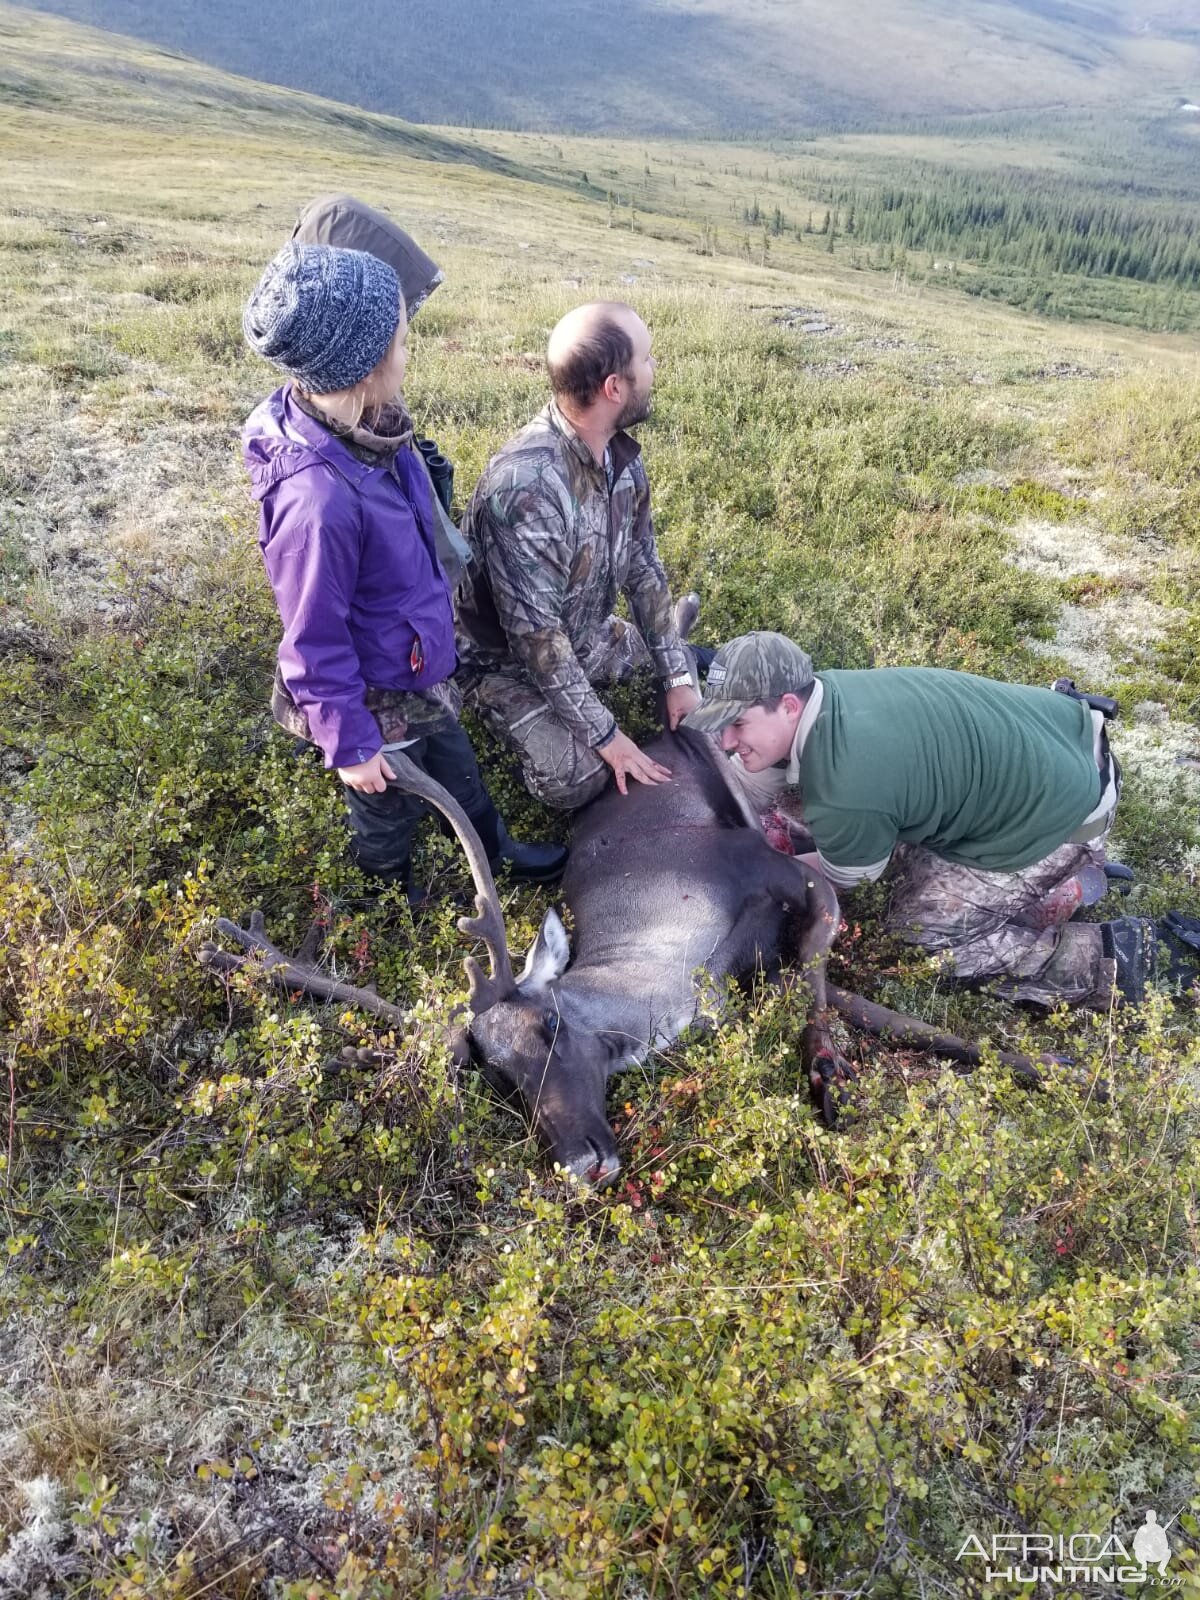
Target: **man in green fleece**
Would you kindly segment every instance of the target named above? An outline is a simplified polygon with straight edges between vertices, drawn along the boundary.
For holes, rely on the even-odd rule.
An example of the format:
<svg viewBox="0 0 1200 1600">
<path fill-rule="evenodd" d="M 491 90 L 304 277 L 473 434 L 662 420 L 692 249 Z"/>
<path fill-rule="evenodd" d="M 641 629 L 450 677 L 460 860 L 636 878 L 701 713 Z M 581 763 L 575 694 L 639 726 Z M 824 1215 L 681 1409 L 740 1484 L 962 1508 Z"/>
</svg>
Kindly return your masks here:
<svg viewBox="0 0 1200 1600">
<path fill-rule="evenodd" d="M 1120 770 L 1110 753 L 1102 715 L 1069 695 L 939 669 L 892 668 L 814 673 L 809 655 L 781 634 L 754 632 L 723 645 L 711 665 L 704 702 L 685 725 L 718 737 L 748 797 L 761 813 L 774 809 L 811 837 L 801 857 L 844 891 L 889 872 L 888 926 L 917 945 L 946 954 L 960 980 L 993 980 L 1011 998 L 1039 1003 L 1108 1006 L 1115 985 L 1136 998 L 1147 973 L 1131 918 L 1114 923 L 1070 922 L 1073 911 L 1100 898 L 1106 886 L 1102 843 L 1111 828 L 1119 794 Z"/>
</svg>

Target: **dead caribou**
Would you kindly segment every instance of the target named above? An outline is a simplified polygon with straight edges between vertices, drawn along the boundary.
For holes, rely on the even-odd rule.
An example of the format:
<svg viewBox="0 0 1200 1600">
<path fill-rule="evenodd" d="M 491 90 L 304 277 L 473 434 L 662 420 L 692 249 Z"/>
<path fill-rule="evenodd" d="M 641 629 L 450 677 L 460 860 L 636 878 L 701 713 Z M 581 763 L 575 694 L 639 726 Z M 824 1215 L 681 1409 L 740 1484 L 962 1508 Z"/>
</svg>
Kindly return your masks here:
<svg viewBox="0 0 1200 1600">
<path fill-rule="evenodd" d="M 483 847 L 455 800 L 406 758 L 389 756 L 403 785 L 445 814 L 462 841 L 476 886 L 478 916 L 460 920 L 461 931 L 484 941 L 491 959 L 488 976 L 468 957 L 470 1019 L 458 1054 L 475 1062 L 493 1086 L 522 1100 L 531 1124 L 560 1167 L 594 1182 L 609 1181 L 621 1166 L 604 1102 L 608 1076 L 676 1040 L 697 1018 L 700 975 L 719 982 L 795 964 L 807 989 L 809 1019 L 802 1036 L 804 1068 L 827 1121 L 832 1122 L 842 1085 L 854 1075 L 832 1041 L 829 1007 L 862 1029 L 975 1066 L 978 1049 L 906 1016 L 826 985 L 824 966 L 841 918 L 833 889 L 822 876 L 771 847 L 711 741 L 683 729 L 647 744 L 647 753 L 673 771 L 670 784 L 632 785 L 626 798 L 611 788 L 577 815 L 563 891 L 575 925 L 575 956 L 558 912 L 548 909 L 520 974 L 514 974 L 499 900 Z M 359 1006 L 395 1025 L 406 1014 L 370 991 L 340 984 L 315 968 L 313 950 L 292 961 L 271 945 L 257 913 L 248 931 L 222 918 L 218 930 L 259 960 L 274 983 Z M 212 971 L 227 972 L 248 960 L 207 944 L 200 958 Z M 1037 1070 L 1023 1055 L 1001 1054 L 1025 1082 L 1038 1082 Z"/>
</svg>

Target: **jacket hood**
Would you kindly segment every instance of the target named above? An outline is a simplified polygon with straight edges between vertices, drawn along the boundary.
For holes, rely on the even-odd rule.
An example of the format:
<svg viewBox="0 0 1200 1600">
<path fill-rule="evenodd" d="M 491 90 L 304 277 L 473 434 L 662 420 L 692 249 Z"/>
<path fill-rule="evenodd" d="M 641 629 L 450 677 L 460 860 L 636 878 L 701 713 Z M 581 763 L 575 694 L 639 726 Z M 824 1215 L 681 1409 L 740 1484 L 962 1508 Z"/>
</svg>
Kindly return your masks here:
<svg viewBox="0 0 1200 1600">
<path fill-rule="evenodd" d="M 302 210 L 293 231 L 293 238 L 303 243 L 321 244 L 367 252 L 391 266 L 398 276 L 410 320 L 443 278 L 442 270 L 396 223 L 379 211 L 350 195 L 335 194 L 317 197 Z"/>
<path fill-rule="evenodd" d="M 303 470 L 319 465 L 328 466 L 355 485 L 373 469 L 359 461 L 332 435 L 295 403 L 289 385 L 284 385 L 269 396 L 251 413 L 242 430 L 243 459 L 250 477 L 253 496 L 260 501 L 279 482 Z"/>
</svg>

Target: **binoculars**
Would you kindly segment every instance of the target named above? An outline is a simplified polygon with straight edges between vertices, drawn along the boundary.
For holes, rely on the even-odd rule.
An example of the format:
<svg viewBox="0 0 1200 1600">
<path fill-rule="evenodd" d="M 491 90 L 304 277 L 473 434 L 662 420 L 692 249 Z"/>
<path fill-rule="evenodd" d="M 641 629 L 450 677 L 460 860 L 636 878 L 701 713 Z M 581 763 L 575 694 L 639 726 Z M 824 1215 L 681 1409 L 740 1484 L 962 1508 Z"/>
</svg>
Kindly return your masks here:
<svg viewBox="0 0 1200 1600">
<path fill-rule="evenodd" d="M 1092 709 L 1100 711 L 1106 720 L 1114 720 L 1119 714 L 1119 703 L 1111 697 L 1083 692 L 1078 689 L 1073 679 L 1064 676 L 1055 680 L 1051 686 L 1054 691 L 1065 695 L 1087 705 Z"/>
<path fill-rule="evenodd" d="M 426 438 L 416 438 L 414 442 L 425 461 L 434 490 L 446 514 L 450 516 L 454 479 L 454 466 L 439 450 L 435 440 Z"/>
</svg>

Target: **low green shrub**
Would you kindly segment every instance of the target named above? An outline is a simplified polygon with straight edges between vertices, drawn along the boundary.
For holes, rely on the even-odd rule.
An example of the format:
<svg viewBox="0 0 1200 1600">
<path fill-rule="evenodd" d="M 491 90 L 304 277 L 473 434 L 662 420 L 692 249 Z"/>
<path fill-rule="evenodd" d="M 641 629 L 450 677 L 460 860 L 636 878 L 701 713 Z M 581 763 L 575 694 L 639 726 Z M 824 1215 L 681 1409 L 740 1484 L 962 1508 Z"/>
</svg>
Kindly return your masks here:
<svg viewBox="0 0 1200 1600">
<path fill-rule="evenodd" d="M 465 992 L 454 903 L 414 919 L 396 891 L 372 901 L 350 861 L 336 781 L 271 725 L 266 709 L 277 623 L 252 538 L 249 501 L 229 505 L 227 549 L 174 592 L 109 571 L 97 609 L 52 603 L 22 556 L 33 496 L 54 480 L 50 448 L 11 471 L 12 543 L 0 629 L 0 782 L 9 811 L 0 870 L 0 1192 L 7 1242 L 0 1306 L 16 1354 L 0 1498 L 0 1561 L 23 1551 L 25 1588 L 128 1600 L 264 1595 L 306 1600 L 545 1595 L 559 1600 L 988 1592 L 954 1557 L 968 1534 L 1134 1527 L 1147 1503 L 1175 1521 L 1173 1573 L 1196 1572 L 1197 1026 L 1183 1001 L 1116 1017 L 1019 1019 L 995 997 L 964 994 L 880 933 L 881 890 L 857 897 L 833 963 L 835 979 L 970 1037 L 1071 1058 L 1030 1095 L 994 1063 L 962 1079 L 918 1054 L 847 1038 L 862 1080 L 856 1112 L 836 1135 L 818 1128 L 801 1080 L 796 1004 L 772 992 L 734 996 L 720 1029 L 688 1038 L 613 1084 L 610 1106 L 625 1167 L 613 1191 L 596 1195 L 553 1175 L 518 1114 L 450 1061 L 445 1023 Z M 921 662 L 1040 680 L 1050 668 L 1026 643 L 1050 636 L 1065 589 L 1010 563 L 1013 520 L 1069 521 L 1078 505 L 1036 477 L 1037 428 L 1011 399 L 878 365 L 832 381 L 809 371 L 811 343 L 704 287 L 650 286 L 644 299 L 665 363 L 645 437 L 661 548 L 676 587 L 701 589 L 700 640 L 767 625 L 793 633 L 824 667 Z M 66 377 L 84 429 L 111 412 L 131 434 L 168 414 L 228 435 L 242 395 L 271 377 L 239 353 L 235 245 L 195 253 L 131 231 L 121 256 L 80 255 L 104 306 L 85 331 L 18 346 L 48 368 L 102 343 L 104 362 Z M 466 293 L 448 284 L 416 324 L 412 409 L 458 463 L 460 501 L 490 449 L 543 402 L 540 342 L 576 290 L 496 266 Z M 257 909 L 289 953 L 320 923 L 326 969 L 410 1009 L 400 1030 L 269 985 L 253 965 L 218 981 L 196 961 L 218 918 Z M 1183 389 L 1152 436 L 1108 418 L 1100 391 L 1071 449 L 1095 483 L 1118 471 L 1125 510 L 1190 503 Z M 1136 908 L 1191 903 L 1197 831 L 1185 773 L 1166 786 L 1129 770 L 1119 843 L 1141 874 Z M 483 732 L 472 726 L 492 790 L 523 837 L 560 835 Z M 1194 688 L 1188 620 L 1127 690 Z M 427 829 L 417 871 L 460 893 L 468 884 L 458 850 Z M 512 948 L 531 941 L 548 897 L 504 890 Z M 614 695 L 616 713 L 639 737 L 653 725 L 649 694 L 635 683 Z M 39 223 L 14 246 L 46 268 Z M 1065 592 L 1111 598 L 1100 571 Z M 1186 549 L 1182 511 L 1168 537 Z"/>
</svg>

